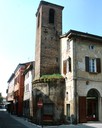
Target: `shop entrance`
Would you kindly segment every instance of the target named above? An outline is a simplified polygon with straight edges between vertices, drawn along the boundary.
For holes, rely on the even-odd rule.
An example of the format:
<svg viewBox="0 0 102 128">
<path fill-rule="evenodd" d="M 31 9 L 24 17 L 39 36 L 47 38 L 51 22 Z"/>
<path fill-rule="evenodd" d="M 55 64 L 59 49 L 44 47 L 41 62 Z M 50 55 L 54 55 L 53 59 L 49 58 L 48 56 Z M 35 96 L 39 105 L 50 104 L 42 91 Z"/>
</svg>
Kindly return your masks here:
<svg viewBox="0 0 102 128">
<path fill-rule="evenodd" d="M 86 102 L 87 118 L 87 121 L 97 121 L 98 119 L 98 94 L 97 90 L 93 89 L 91 89 L 88 93 L 87 95 Z"/>
</svg>

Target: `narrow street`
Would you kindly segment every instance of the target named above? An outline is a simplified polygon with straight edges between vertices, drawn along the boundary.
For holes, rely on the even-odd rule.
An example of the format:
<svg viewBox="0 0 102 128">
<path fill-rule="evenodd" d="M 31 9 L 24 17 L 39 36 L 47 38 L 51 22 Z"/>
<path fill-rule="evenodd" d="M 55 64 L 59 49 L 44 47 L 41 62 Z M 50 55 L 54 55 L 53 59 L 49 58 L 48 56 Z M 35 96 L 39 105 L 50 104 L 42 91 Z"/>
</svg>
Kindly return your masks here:
<svg viewBox="0 0 102 128">
<path fill-rule="evenodd" d="M 27 127 L 21 123 L 11 117 L 8 113 L 9 112 L 6 112 L 0 111 L 0 128 L 29 128 Z"/>
<path fill-rule="evenodd" d="M 34 124 L 30 122 L 29 122 L 23 118 L 22 117 L 18 117 L 13 115 L 11 115 L 7 112 L 0 111 L 0 128 L 42 128 L 41 126 Z M 86 123 L 74 125 L 73 124 L 67 125 L 64 124 L 56 126 L 43 126 L 43 128 L 98 128 L 102 128 L 102 123 L 98 122 L 89 122 L 91 123 Z"/>
</svg>

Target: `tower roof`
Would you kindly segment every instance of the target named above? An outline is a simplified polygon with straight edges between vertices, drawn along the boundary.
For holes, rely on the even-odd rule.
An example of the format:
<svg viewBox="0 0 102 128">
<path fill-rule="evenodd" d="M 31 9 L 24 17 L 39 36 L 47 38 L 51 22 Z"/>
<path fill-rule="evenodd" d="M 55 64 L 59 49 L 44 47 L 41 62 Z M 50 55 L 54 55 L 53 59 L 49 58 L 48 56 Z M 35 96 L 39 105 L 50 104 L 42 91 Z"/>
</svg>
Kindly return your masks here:
<svg viewBox="0 0 102 128">
<path fill-rule="evenodd" d="M 42 5 L 45 5 L 54 6 L 63 10 L 64 7 L 59 5 L 48 2 L 41 0 L 37 10 L 36 15 L 37 16 L 39 9 Z"/>
</svg>

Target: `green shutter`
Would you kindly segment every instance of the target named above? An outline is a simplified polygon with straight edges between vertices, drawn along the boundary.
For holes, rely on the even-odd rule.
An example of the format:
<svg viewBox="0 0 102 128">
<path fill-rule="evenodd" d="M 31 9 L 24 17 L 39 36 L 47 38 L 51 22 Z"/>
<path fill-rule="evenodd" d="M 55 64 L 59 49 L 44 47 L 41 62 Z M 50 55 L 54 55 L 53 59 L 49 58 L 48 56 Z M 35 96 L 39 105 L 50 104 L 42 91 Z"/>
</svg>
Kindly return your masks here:
<svg viewBox="0 0 102 128">
<path fill-rule="evenodd" d="M 85 68 L 88 73 L 89 71 L 89 57 L 86 56 L 85 59 Z"/>
<path fill-rule="evenodd" d="M 100 58 L 97 58 L 96 60 L 97 68 L 97 72 L 100 73 L 101 71 L 101 62 Z"/>
</svg>

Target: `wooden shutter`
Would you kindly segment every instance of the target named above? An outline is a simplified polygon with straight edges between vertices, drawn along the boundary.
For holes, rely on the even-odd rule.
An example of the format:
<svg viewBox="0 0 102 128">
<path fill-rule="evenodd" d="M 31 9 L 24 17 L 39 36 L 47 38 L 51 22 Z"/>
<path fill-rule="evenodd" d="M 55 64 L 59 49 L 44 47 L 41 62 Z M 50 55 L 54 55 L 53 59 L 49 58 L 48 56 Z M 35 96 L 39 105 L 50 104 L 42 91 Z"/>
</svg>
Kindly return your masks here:
<svg viewBox="0 0 102 128">
<path fill-rule="evenodd" d="M 100 58 L 97 58 L 96 61 L 97 66 L 96 64 L 97 67 L 97 72 L 100 73 L 101 71 L 101 62 Z"/>
<path fill-rule="evenodd" d="M 64 61 L 63 64 L 63 74 L 65 74 L 66 76 L 67 70 L 66 72 L 67 66 L 67 61 Z"/>
<path fill-rule="evenodd" d="M 82 96 L 83 97 L 79 97 L 79 121 L 80 123 L 84 123 L 87 122 L 86 113 L 86 97 Z"/>
<path fill-rule="evenodd" d="M 89 57 L 85 57 L 85 68 L 88 73 L 89 71 Z"/>
</svg>

